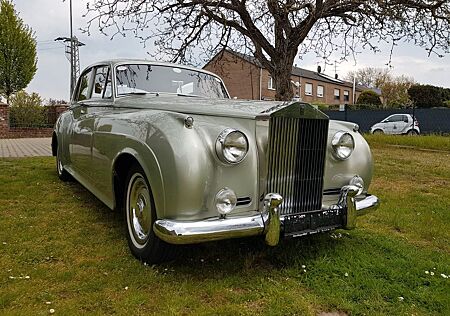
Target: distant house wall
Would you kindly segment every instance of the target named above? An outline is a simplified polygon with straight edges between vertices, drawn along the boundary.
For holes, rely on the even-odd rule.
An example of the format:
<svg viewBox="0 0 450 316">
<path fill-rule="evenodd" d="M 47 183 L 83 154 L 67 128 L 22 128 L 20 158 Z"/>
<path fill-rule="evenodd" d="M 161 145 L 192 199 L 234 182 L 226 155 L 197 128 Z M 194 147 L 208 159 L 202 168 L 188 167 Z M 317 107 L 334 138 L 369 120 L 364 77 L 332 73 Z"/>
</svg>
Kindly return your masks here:
<svg viewBox="0 0 450 316">
<path fill-rule="evenodd" d="M 265 69 L 226 50 L 224 50 L 216 55 L 213 59 L 204 66 L 204 69 L 213 72 L 222 78 L 231 96 L 239 99 L 268 100 L 274 100 L 276 92 L 274 84 L 272 89 L 269 87 L 270 73 Z M 349 83 L 343 84 L 332 83 L 328 81 L 322 81 L 306 77 L 293 74 L 290 79 L 294 82 L 299 82 L 301 86 L 297 87 L 293 84 L 292 87 L 294 96 L 300 96 L 302 101 L 330 104 L 353 104 L 353 88 Z M 312 90 L 310 95 L 306 93 L 306 84 L 312 84 Z M 319 85 L 323 87 L 323 96 L 319 96 L 317 90 Z M 339 99 L 335 99 L 334 94 L 334 89 L 339 89 Z M 348 92 L 348 100 L 344 100 L 344 91 Z M 356 90 L 355 102 L 361 92 Z"/>
<path fill-rule="evenodd" d="M 250 63 L 227 52 L 224 52 L 223 57 L 214 59 L 207 64 L 203 69 L 213 72 L 222 78 L 232 98 L 236 97 L 240 99 L 259 99 L 260 89 L 260 68 L 255 65 Z"/>
</svg>

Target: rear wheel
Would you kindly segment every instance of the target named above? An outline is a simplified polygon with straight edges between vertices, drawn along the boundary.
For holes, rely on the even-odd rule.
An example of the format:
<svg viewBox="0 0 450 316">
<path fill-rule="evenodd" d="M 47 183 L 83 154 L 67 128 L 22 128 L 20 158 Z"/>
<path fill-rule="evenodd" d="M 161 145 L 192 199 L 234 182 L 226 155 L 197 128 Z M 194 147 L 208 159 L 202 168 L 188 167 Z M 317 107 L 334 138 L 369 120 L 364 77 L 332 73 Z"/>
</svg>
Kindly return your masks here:
<svg viewBox="0 0 450 316">
<path fill-rule="evenodd" d="M 417 130 L 412 129 L 408 131 L 407 134 L 407 135 L 412 136 L 416 136 L 420 134 L 416 131 Z"/>
<path fill-rule="evenodd" d="M 61 159 L 60 149 L 58 145 L 57 149 L 56 162 L 56 168 L 59 179 L 65 182 L 68 181 L 70 181 L 72 178 L 70 174 L 64 169 Z"/>
<path fill-rule="evenodd" d="M 156 211 L 153 196 L 145 174 L 139 165 L 134 165 L 130 170 L 127 177 L 125 186 L 124 207 L 123 206 L 127 230 L 127 238 L 129 247 L 133 255 L 140 260 L 144 261 L 151 264 L 169 260 L 173 257 L 175 246 L 166 243 L 160 239 L 154 234 L 153 225 L 156 220 Z"/>
<path fill-rule="evenodd" d="M 377 129 L 373 131 L 373 134 L 378 134 L 376 135 L 384 134 L 384 133 L 381 129 Z"/>
</svg>

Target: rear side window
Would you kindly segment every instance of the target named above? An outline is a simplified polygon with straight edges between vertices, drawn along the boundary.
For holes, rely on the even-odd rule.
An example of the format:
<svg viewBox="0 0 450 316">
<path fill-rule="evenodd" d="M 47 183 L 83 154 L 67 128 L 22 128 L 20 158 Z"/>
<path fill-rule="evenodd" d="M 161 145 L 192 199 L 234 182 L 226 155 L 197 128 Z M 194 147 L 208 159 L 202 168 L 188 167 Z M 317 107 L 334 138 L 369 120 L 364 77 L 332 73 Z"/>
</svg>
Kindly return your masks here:
<svg viewBox="0 0 450 316">
<path fill-rule="evenodd" d="M 75 99 L 77 101 L 81 101 L 86 100 L 90 98 L 89 91 L 90 85 L 91 87 L 92 73 L 92 69 L 90 69 L 81 76 L 78 82 L 78 87 L 77 91 L 78 91 L 77 95 Z"/>
</svg>

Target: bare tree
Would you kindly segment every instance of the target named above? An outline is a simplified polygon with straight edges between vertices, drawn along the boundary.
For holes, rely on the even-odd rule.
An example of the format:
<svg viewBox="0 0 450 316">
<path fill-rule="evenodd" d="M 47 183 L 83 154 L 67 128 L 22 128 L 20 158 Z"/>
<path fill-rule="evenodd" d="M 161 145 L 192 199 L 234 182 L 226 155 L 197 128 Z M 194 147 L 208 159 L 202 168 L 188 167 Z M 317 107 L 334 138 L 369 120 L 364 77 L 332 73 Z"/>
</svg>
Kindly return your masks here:
<svg viewBox="0 0 450 316">
<path fill-rule="evenodd" d="M 381 88 L 381 85 L 387 80 L 390 75 L 388 69 L 384 68 L 365 67 L 355 71 L 351 71 L 346 74 L 345 79 L 351 82 L 355 79 L 356 83 L 370 88 Z"/>
<path fill-rule="evenodd" d="M 405 76 L 395 76 L 390 73 L 388 69 L 382 68 L 365 67 L 357 70 L 348 72 L 344 79 L 351 81 L 355 78 L 357 84 L 371 88 L 375 88 L 380 90 L 382 98 L 383 107 L 397 107 L 408 106 L 411 102 L 408 95 L 408 90 L 415 82 L 413 78 Z"/>
<path fill-rule="evenodd" d="M 252 53 L 270 73 L 276 83 L 277 99 L 286 100 L 292 98 L 292 89 L 290 85 L 290 77 L 294 60 L 307 52 L 315 52 L 318 57 L 327 58 L 338 51 L 344 59 L 356 53 L 357 48 L 367 48 L 378 51 L 380 42 L 389 42 L 393 47 L 401 40 L 409 41 L 428 50 L 429 54 L 435 53 L 441 55 L 449 52 L 450 42 L 450 1 L 444 0 L 264 0 L 91 0 L 88 6 L 88 18 L 87 33 L 95 25 L 105 34 L 124 34 L 131 32 L 143 41 L 154 40 L 158 55 L 179 62 L 190 62 L 202 53 L 201 57 L 206 59 L 226 47 L 242 52 Z"/>
</svg>

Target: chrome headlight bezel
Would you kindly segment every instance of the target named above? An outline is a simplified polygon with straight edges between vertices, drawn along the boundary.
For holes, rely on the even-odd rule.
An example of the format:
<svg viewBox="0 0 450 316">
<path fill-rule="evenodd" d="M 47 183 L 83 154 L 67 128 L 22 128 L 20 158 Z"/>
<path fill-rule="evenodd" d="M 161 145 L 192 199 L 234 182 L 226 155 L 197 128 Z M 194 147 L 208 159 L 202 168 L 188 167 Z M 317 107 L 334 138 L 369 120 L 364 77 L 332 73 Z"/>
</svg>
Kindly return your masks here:
<svg viewBox="0 0 450 316">
<path fill-rule="evenodd" d="M 231 128 L 227 128 L 221 132 L 217 138 L 215 146 L 217 157 L 223 162 L 229 164 L 238 164 L 243 161 L 247 154 L 249 149 L 249 144 L 247 136 L 242 132 L 236 129 Z M 241 153 L 237 157 L 231 152 L 231 148 L 227 146 L 230 146 L 229 142 L 234 140 L 229 138 L 237 136 L 241 141 L 241 146 L 243 146 Z"/>
<path fill-rule="evenodd" d="M 333 136 L 331 144 L 333 156 L 337 159 L 342 161 L 348 159 L 352 154 L 354 150 L 355 146 L 355 141 L 352 135 L 348 132 L 343 131 L 339 131 Z M 351 140 L 350 142 L 348 141 Z"/>
</svg>

